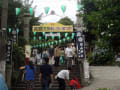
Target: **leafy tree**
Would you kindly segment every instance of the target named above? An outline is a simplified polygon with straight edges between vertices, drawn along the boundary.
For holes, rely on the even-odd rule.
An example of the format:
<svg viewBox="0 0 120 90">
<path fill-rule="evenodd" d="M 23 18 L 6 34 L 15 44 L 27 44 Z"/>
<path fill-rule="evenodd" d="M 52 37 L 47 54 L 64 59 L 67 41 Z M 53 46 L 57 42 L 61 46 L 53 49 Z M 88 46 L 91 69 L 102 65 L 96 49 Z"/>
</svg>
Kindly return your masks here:
<svg viewBox="0 0 120 90">
<path fill-rule="evenodd" d="M 119 32 L 120 34 L 119 28 L 120 30 L 119 22 L 120 24 L 120 19 L 119 15 L 120 9 L 120 1 L 118 0 L 88 0 L 86 1 L 84 0 L 84 6 L 85 10 L 84 21 L 86 25 L 88 30 L 88 34 L 92 36 L 90 37 L 95 37 L 90 39 L 93 39 L 90 41 L 95 43 L 93 44 L 99 48 L 107 48 L 109 49 L 107 53 L 109 53 L 108 55 L 108 57 L 110 57 L 109 55 L 112 55 L 108 52 L 113 52 L 112 54 L 116 53 L 120 51 L 120 47 L 119 45 L 120 43 L 119 38 L 120 40 Z M 110 47 L 105 47 L 107 46 L 103 44 L 105 43 Z M 101 43 L 101 47 L 100 44 L 97 43 Z M 104 57 L 105 59 L 105 56 Z M 111 58 L 112 60 L 112 57 Z"/>
<path fill-rule="evenodd" d="M 66 17 L 65 17 L 61 19 L 57 22 L 62 24 L 65 25 L 73 25 L 74 24 L 72 20 L 70 18 Z"/>
</svg>

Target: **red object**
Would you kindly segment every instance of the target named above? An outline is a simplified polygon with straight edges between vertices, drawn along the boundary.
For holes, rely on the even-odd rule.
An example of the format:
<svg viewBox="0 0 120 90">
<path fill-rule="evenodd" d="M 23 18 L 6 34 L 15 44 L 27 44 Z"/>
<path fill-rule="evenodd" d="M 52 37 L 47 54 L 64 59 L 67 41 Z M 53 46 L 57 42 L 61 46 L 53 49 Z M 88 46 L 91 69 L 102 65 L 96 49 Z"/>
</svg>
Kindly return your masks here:
<svg viewBox="0 0 120 90">
<path fill-rule="evenodd" d="M 75 80 L 71 80 L 70 83 L 71 86 L 75 86 L 75 82 L 77 82 Z"/>
<path fill-rule="evenodd" d="M 76 76 L 75 80 L 77 83 L 77 89 L 83 88 L 82 87 L 79 82 L 78 78 Z"/>
<path fill-rule="evenodd" d="M 26 58 L 25 64 L 28 65 L 28 63 L 30 60 L 30 58 Z"/>
</svg>

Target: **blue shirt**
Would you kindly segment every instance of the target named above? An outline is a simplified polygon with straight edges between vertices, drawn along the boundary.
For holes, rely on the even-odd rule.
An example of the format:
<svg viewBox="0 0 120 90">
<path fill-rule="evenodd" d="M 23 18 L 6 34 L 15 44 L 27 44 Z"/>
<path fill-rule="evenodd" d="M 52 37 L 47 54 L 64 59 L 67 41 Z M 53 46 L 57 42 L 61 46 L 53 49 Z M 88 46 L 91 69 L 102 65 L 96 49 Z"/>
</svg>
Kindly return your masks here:
<svg viewBox="0 0 120 90">
<path fill-rule="evenodd" d="M 4 79 L 2 75 L 0 73 L 0 90 L 8 90 L 7 86 Z"/>
<path fill-rule="evenodd" d="M 36 67 L 35 65 L 33 69 L 31 69 L 29 65 L 26 65 L 25 67 L 26 69 L 25 80 L 34 80 L 34 76 L 36 68 Z"/>
</svg>

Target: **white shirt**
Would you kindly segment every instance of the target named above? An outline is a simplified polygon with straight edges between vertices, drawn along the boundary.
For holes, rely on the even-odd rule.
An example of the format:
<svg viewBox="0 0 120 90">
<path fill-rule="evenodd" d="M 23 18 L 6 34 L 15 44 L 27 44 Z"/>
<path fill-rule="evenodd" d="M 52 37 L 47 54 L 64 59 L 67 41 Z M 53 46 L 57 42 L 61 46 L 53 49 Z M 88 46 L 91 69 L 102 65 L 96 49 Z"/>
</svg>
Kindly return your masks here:
<svg viewBox="0 0 120 90">
<path fill-rule="evenodd" d="M 65 79 L 69 80 L 69 70 L 61 70 L 57 75 L 58 78 Z"/>
<path fill-rule="evenodd" d="M 75 54 L 75 47 L 72 47 L 72 52 L 74 56 Z"/>
<path fill-rule="evenodd" d="M 73 55 L 72 48 L 66 48 L 65 53 L 67 56 L 68 57 L 73 57 Z"/>
</svg>

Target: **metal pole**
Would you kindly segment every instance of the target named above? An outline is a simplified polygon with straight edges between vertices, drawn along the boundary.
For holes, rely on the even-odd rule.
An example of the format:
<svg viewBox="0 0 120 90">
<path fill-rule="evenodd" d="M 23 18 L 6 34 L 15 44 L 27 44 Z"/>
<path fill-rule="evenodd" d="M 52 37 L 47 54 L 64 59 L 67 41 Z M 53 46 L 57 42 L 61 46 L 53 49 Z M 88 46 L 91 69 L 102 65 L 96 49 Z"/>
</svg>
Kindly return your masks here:
<svg viewBox="0 0 120 90">
<path fill-rule="evenodd" d="M 1 53 L 0 58 L 0 62 L 3 61 L 5 62 L 5 55 L 6 51 L 7 37 L 7 31 L 6 33 L 7 27 L 7 23 L 8 9 L 8 0 L 2 0 L 2 10 L 1 21 L 1 25 L 0 34 L 1 34 L 0 38 L 1 36 L 0 41 L 0 55 Z M 3 74 L 4 77 L 5 75 L 5 70 L 4 71 L 2 72 Z M 5 68 L 5 65 L 2 65 L 4 66 L 4 70 Z M 0 69 L 1 69 L 1 68 L 0 67 Z"/>
</svg>

